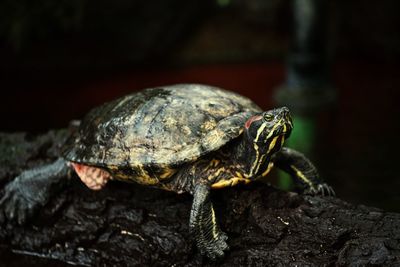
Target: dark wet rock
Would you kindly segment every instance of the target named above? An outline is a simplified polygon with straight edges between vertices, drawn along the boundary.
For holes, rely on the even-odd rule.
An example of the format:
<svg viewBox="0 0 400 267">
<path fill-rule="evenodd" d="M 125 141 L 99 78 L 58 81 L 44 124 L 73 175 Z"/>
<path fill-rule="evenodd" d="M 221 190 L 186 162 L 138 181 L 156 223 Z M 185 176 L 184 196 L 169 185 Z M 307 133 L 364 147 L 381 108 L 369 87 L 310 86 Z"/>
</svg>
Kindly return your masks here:
<svg viewBox="0 0 400 267">
<path fill-rule="evenodd" d="M 0 227 L 0 265 L 13 266 L 62 266 L 72 263 L 84 266 L 215 266 L 369 266 L 400 266 L 400 215 L 364 206 L 354 206 L 339 199 L 303 196 L 290 192 L 284 192 L 262 184 L 256 184 L 213 191 L 212 196 L 222 229 L 228 233 L 231 250 L 222 261 L 214 263 L 200 257 L 191 239 L 188 226 L 192 197 L 187 194 L 180 195 L 137 185 L 111 182 L 100 192 L 89 191 L 75 176 L 71 185 L 56 196 L 25 226 L 17 226 L 7 222 Z M 56 158 L 59 149 L 66 135 L 66 131 L 52 131 L 44 135 L 34 136 L 22 133 L 12 134 L 0 134 L 0 188 L 24 169 L 50 162 Z M 10 251 L 50 258 L 46 260 L 18 255 Z"/>
</svg>

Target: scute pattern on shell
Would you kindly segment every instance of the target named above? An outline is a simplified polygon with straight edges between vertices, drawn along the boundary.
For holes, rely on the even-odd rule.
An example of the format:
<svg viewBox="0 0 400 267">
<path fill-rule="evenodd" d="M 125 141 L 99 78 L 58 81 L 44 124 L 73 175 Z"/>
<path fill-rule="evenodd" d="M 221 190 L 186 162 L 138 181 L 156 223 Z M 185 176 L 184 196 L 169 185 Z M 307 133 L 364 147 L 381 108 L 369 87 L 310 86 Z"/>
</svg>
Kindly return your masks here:
<svg viewBox="0 0 400 267">
<path fill-rule="evenodd" d="M 218 149 L 226 143 L 240 135 L 243 128 L 244 122 L 247 118 L 261 109 L 250 100 L 237 94 L 219 88 L 196 84 L 179 84 L 177 85 L 147 89 L 112 101 L 92 110 L 83 120 L 76 136 L 70 140 L 63 155 L 67 160 L 102 167 L 116 167 L 138 169 L 145 167 L 165 168 L 193 161 L 205 154 Z"/>
</svg>

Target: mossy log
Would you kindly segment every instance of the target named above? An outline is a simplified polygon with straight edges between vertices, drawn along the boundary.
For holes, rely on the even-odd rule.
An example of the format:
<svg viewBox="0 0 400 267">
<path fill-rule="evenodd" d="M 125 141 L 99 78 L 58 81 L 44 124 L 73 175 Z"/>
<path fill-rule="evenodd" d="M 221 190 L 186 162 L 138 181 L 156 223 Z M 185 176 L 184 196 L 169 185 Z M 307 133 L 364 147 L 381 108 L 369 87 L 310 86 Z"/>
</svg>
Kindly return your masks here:
<svg viewBox="0 0 400 267">
<path fill-rule="evenodd" d="M 354 206 L 337 198 L 304 196 L 291 192 L 285 192 L 258 182 L 248 186 L 240 186 L 214 191 L 212 196 L 221 227 L 229 236 L 230 251 L 219 262 L 210 262 L 199 255 L 189 233 L 188 224 L 192 198 L 189 194 L 177 194 L 127 183 L 111 182 L 102 191 L 91 191 L 82 184 L 77 177 L 73 177 L 71 185 L 56 196 L 26 225 L 20 226 L 7 222 L 0 227 L 0 265 L 15 266 L 26 264 L 40 266 L 66 266 L 71 263 L 82 266 L 250 266 L 400 266 L 400 215 L 365 206 Z M 23 170 L 50 162 L 56 158 L 68 132 L 61 130 L 39 135 L 32 135 L 24 133 L 0 134 L 0 189 Z M 22 256 L 18 253 L 43 257 L 45 260 Z"/>
</svg>

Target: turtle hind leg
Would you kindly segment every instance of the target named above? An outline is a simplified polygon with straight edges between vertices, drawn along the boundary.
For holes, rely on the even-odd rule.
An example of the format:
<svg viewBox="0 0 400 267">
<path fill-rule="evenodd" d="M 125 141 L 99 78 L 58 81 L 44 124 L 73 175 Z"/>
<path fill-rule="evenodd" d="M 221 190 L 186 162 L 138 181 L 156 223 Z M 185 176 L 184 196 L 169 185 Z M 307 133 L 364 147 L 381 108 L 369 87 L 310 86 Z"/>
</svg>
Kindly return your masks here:
<svg viewBox="0 0 400 267">
<path fill-rule="evenodd" d="M 61 189 L 67 184 L 70 168 L 65 160 L 61 158 L 50 164 L 33 169 L 24 171 L 12 181 L 6 185 L 3 191 L 3 195 L 0 201 L 0 223 L 4 222 L 5 220 L 14 221 L 22 225 L 28 218 L 33 216 L 36 211 L 47 203 L 51 196 Z"/>
<path fill-rule="evenodd" d="M 215 214 L 212 203 L 210 199 L 210 188 L 206 185 L 199 184 L 195 186 L 194 193 L 194 198 L 190 216 L 190 232 L 194 237 L 197 246 L 201 254 L 205 255 L 209 258 L 213 260 L 224 256 L 224 251 L 230 249 L 226 243 L 227 235 L 221 231 L 217 223 Z"/>
<path fill-rule="evenodd" d="M 278 152 L 274 156 L 273 160 L 276 166 L 286 172 L 290 174 L 294 181 L 297 186 L 302 189 L 304 194 L 316 195 L 329 196 L 334 196 L 335 193 L 332 187 L 322 181 L 315 166 L 301 153 L 295 150 L 288 148 L 284 147 Z"/>
</svg>

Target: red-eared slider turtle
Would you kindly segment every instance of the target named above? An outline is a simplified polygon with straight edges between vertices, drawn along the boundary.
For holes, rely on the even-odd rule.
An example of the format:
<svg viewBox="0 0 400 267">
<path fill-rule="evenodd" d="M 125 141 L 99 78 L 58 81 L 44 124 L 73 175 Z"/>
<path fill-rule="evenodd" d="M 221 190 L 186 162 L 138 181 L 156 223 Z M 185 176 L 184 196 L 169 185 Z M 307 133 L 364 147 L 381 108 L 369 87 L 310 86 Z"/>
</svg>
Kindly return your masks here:
<svg viewBox="0 0 400 267">
<path fill-rule="evenodd" d="M 307 192 L 314 194 L 333 194 L 332 188 L 320 181 L 315 166 L 300 153 L 289 148 L 282 147 L 284 142 L 289 136 L 293 126 L 289 111 L 286 107 L 263 111 L 250 100 L 240 95 L 211 86 L 183 84 L 149 89 L 123 97 L 94 109 L 86 116 L 75 133 L 65 145 L 63 156 L 52 164 L 24 172 L 6 186 L 4 195 L 0 202 L 4 212 L 0 216 L 22 223 L 37 209 L 44 205 L 73 168 L 87 186 L 92 189 L 101 189 L 109 179 L 134 182 L 180 193 L 189 192 L 194 196 L 189 223 L 191 232 L 201 253 L 213 259 L 222 256 L 228 247 L 226 235 L 219 228 L 210 197 L 210 190 L 250 182 L 267 175 L 274 165 L 291 174 L 296 183 Z"/>
</svg>

